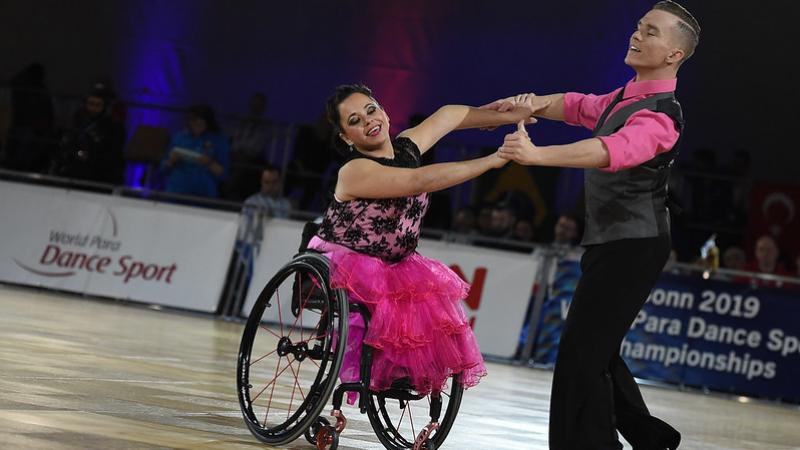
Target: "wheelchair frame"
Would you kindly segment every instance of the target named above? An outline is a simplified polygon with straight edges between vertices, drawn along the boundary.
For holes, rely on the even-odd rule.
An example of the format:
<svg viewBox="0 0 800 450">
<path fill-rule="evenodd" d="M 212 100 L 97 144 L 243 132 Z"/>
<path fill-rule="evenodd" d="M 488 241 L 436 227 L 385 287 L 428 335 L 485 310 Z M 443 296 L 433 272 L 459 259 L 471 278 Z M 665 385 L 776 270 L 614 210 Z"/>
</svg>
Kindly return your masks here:
<svg viewBox="0 0 800 450">
<path fill-rule="evenodd" d="M 341 409 L 345 393 L 354 392 L 358 394 L 358 408 L 362 414 L 367 413 L 371 425 L 381 443 L 389 450 L 411 449 L 416 450 L 433 450 L 442 444 L 450 430 L 457 414 L 464 390 L 456 375 L 451 378 L 449 395 L 445 392 L 428 396 L 416 394 L 405 380 L 399 380 L 388 390 L 376 392 L 369 389 L 374 348 L 362 342 L 358 381 L 337 384 L 347 342 L 350 311 L 360 314 L 364 321 L 365 330 L 369 326 L 370 314 L 364 305 L 348 302 L 346 290 L 331 288 L 329 284 L 330 264 L 325 256 L 313 251 L 306 251 L 298 254 L 272 277 L 260 294 L 248 318 L 240 346 L 237 367 L 237 392 L 244 419 L 251 433 L 261 441 L 274 445 L 281 445 L 292 441 L 302 435 L 319 450 L 336 450 L 339 437 L 348 423 Z M 319 322 L 314 325 L 315 336 L 305 340 L 301 329 L 300 342 L 291 340 L 292 331 L 281 337 L 264 322 L 263 316 L 276 294 L 281 334 L 285 332 L 281 314 L 280 288 L 293 275 L 291 313 L 302 330 L 304 326 L 301 317 L 304 311 L 319 312 Z M 397 401 L 404 415 L 408 409 L 413 435 L 414 431 L 410 402 L 421 400 L 429 396 L 429 423 L 417 434 L 408 439 L 393 423 L 387 408 L 387 401 Z M 290 368 L 295 377 L 287 419 L 275 427 L 266 427 L 278 375 Z M 250 368 L 272 354 L 279 356 L 274 379 L 256 394 L 251 378 Z M 259 330 L 264 330 L 278 338 L 276 349 L 254 360 L 253 346 Z M 313 383 L 305 393 L 297 380 L 300 366 L 308 358 L 319 368 Z M 272 389 L 263 424 L 254 410 L 257 400 L 271 385 Z M 336 420 L 333 425 L 320 414 L 332 393 L 333 397 L 331 416 Z M 302 397 L 302 402 L 295 414 L 290 414 L 297 387 Z M 443 394 L 448 398 L 447 407 L 442 418 Z M 281 360 L 285 357 L 288 365 L 280 371 Z M 298 363 L 297 372 L 292 365 Z"/>
</svg>

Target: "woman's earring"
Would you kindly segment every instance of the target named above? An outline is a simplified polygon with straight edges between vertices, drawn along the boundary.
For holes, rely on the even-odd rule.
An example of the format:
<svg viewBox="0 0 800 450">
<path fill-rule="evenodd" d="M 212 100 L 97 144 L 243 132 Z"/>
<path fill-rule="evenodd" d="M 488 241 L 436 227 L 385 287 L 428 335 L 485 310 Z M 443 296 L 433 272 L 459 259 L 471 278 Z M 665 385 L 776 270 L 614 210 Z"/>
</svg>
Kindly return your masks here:
<svg viewBox="0 0 800 450">
<path fill-rule="evenodd" d="M 349 144 L 349 148 L 350 152 L 356 151 L 355 150 L 355 148 L 353 144 Z"/>
</svg>

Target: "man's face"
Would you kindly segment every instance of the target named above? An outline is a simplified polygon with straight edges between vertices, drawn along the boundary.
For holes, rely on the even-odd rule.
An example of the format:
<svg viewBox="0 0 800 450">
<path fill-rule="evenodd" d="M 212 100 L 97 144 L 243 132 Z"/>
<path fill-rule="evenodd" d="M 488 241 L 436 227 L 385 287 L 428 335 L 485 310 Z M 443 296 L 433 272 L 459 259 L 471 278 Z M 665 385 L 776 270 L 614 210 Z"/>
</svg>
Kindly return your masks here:
<svg viewBox="0 0 800 450">
<path fill-rule="evenodd" d="M 476 221 L 475 216 L 472 212 L 465 210 L 461 210 L 454 216 L 452 228 L 457 231 L 462 232 L 467 232 L 473 229 Z"/>
<path fill-rule="evenodd" d="M 555 236 L 555 240 L 557 243 L 566 244 L 571 243 L 577 236 L 578 227 L 576 222 L 568 217 L 562 216 L 557 221 L 554 232 Z"/>
<path fill-rule="evenodd" d="M 504 208 L 499 209 L 492 210 L 491 221 L 491 227 L 494 232 L 500 234 L 512 231 L 515 219 L 513 212 L 511 210 Z"/>
<path fill-rule="evenodd" d="M 262 173 L 261 184 L 261 190 L 263 194 L 270 196 L 276 196 L 280 194 L 281 186 L 279 173 L 273 170 L 267 170 Z"/>
<path fill-rule="evenodd" d="M 630 39 L 628 50 L 625 59 L 625 63 L 635 69 L 652 69 L 665 67 L 671 63 L 677 63 L 683 55 L 682 50 L 679 50 L 679 43 L 677 27 L 678 17 L 662 10 L 651 10 L 638 22 L 637 27 Z M 682 53 L 676 56 L 676 51 Z"/>
<path fill-rule="evenodd" d="M 760 265 L 772 265 L 776 263 L 778 256 L 778 249 L 775 242 L 771 237 L 764 237 L 758 238 L 755 249 L 755 256 Z"/>
<path fill-rule="evenodd" d="M 92 95 L 87 97 L 85 103 L 85 107 L 88 113 L 92 116 L 96 116 L 102 113 L 105 107 L 105 102 L 103 98 L 96 96 Z"/>
</svg>

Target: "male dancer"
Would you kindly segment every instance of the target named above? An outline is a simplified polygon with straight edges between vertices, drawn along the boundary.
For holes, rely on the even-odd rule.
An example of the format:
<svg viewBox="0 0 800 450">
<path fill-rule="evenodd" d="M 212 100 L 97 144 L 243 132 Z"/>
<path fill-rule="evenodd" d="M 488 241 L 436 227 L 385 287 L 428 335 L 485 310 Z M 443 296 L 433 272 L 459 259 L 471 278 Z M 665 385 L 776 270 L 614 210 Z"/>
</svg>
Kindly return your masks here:
<svg viewBox="0 0 800 450">
<path fill-rule="evenodd" d="M 639 21 L 630 41 L 625 63 L 635 70 L 636 76 L 622 88 L 605 95 L 559 94 L 544 96 L 551 104 L 534 115 L 592 129 L 595 137 L 570 144 L 540 147 L 533 144 L 521 123 L 517 132 L 507 135 L 499 151 L 500 156 L 527 165 L 585 168 L 586 224 L 582 243 L 587 249 L 581 261 L 582 273 L 562 333 L 554 374 L 550 411 L 550 448 L 554 450 L 621 449 L 616 429 L 630 442 L 635 450 L 676 449 L 680 441 L 680 433 L 664 422 L 650 415 L 632 375 L 619 355 L 619 345 L 656 282 L 670 252 L 669 214 L 666 204 L 668 175 L 675 157 L 683 124 L 680 106 L 674 96 L 679 67 L 691 56 L 699 40 L 700 25 L 686 9 L 672 1 L 660 1 Z M 503 111 L 520 102 L 533 101 L 531 93 L 497 101 L 484 107 Z"/>
</svg>

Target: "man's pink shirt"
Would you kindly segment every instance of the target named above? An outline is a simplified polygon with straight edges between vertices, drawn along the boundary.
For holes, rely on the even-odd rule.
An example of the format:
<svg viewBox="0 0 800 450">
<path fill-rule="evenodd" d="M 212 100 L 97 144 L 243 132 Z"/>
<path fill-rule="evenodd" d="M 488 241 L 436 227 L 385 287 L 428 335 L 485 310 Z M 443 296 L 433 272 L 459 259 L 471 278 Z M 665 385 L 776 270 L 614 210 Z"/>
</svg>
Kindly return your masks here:
<svg viewBox="0 0 800 450">
<path fill-rule="evenodd" d="M 646 110 L 640 110 L 631 115 L 620 129 L 611 135 L 598 137 L 605 145 L 609 153 L 610 164 L 601 170 L 614 172 L 637 166 L 672 148 L 678 140 L 679 134 L 674 121 L 667 114 Z M 625 86 L 605 95 L 583 94 L 571 92 L 566 93 L 564 100 L 565 122 L 572 125 L 579 125 L 593 130 L 603 112 L 613 100 L 621 89 L 625 89 L 622 100 L 613 109 L 609 117 L 621 108 L 655 94 L 675 91 L 677 79 L 663 80 L 631 81 Z"/>
</svg>

